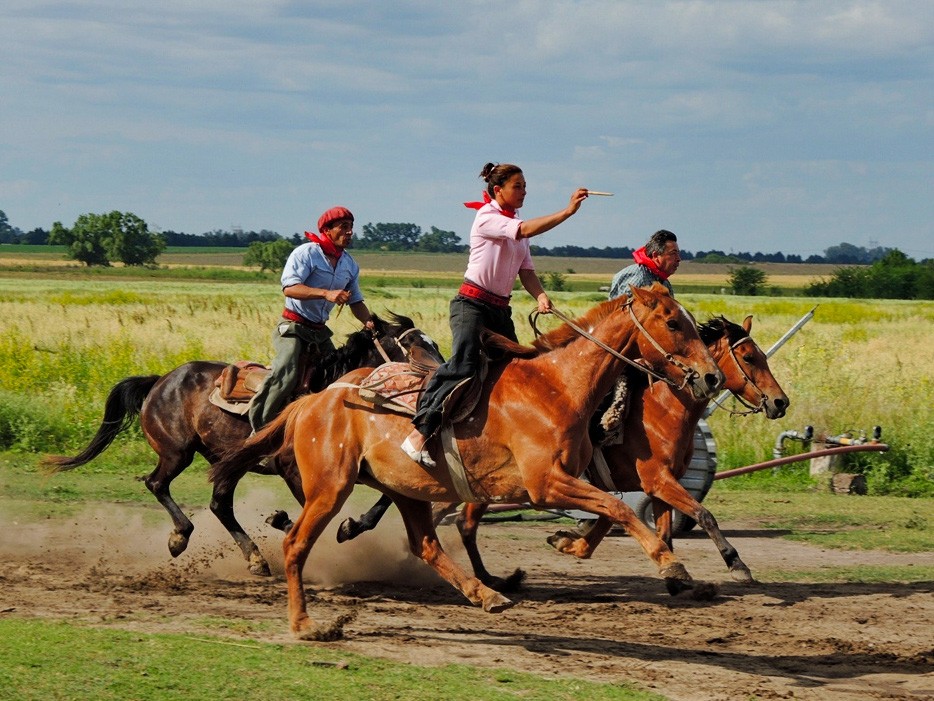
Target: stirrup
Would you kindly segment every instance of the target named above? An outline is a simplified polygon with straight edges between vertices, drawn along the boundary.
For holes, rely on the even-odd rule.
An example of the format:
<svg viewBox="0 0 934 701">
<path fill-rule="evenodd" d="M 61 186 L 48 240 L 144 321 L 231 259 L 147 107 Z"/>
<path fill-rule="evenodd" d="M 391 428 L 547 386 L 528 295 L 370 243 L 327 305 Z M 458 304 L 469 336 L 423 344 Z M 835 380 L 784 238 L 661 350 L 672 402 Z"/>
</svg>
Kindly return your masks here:
<svg viewBox="0 0 934 701">
<path fill-rule="evenodd" d="M 416 450 L 408 436 L 401 445 L 401 449 L 414 461 L 426 469 L 435 469 L 437 465 L 426 449 Z"/>
</svg>

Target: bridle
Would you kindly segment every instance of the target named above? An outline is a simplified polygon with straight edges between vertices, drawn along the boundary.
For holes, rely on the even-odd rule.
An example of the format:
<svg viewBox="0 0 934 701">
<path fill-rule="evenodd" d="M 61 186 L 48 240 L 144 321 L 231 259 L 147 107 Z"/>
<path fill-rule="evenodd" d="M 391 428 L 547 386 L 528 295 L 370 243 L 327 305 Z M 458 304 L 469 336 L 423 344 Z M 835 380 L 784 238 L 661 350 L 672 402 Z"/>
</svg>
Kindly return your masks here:
<svg viewBox="0 0 934 701">
<path fill-rule="evenodd" d="M 408 348 L 402 344 L 402 340 L 408 335 L 420 331 L 414 327 L 406 330 L 397 336 L 392 337 L 396 344 L 401 350 L 406 360 L 413 362 Z M 371 337 L 378 352 L 383 359 L 385 363 L 393 362 L 388 355 L 381 342 L 378 334 L 375 330 L 371 332 Z"/>
<path fill-rule="evenodd" d="M 595 337 L 553 306 L 551 313 L 566 324 L 573 330 L 583 337 L 591 341 L 618 359 L 656 379 L 662 381 L 679 390 L 696 381 L 700 374 L 694 369 L 689 367 L 676 358 L 659 344 L 637 318 L 633 310 L 633 299 L 621 303 L 621 307 L 627 309 L 634 324 L 639 331 L 665 359 L 669 363 L 680 369 L 684 376 L 683 380 L 680 385 L 672 380 L 649 367 L 626 357 L 611 347 Z M 529 315 L 529 321 L 537 337 L 542 334 L 537 327 L 537 320 L 540 313 L 536 310 Z"/>
<path fill-rule="evenodd" d="M 768 400 L 767 396 L 750 377 L 743 367 L 736 356 L 736 348 L 747 341 L 756 344 L 749 336 L 745 336 L 740 339 L 729 346 L 728 353 L 732 359 L 744 381 L 742 386 L 736 390 L 731 390 L 731 392 L 736 399 L 748 409 L 748 411 L 737 411 L 730 409 L 726 409 L 731 415 L 744 416 L 764 412 Z M 739 394 L 747 385 L 751 385 L 754 390 L 758 393 L 760 398 L 758 404 L 754 405 Z"/>
</svg>

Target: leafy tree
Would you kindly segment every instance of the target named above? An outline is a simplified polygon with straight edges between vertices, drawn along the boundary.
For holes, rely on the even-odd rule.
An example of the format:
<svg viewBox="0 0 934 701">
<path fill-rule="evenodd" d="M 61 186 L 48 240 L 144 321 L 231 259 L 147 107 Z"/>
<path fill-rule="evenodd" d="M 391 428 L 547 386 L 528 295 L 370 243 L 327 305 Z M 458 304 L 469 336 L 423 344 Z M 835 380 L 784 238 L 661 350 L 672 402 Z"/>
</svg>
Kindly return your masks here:
<svg viewBox="0 0 934 701">
<path fill-rule="evenodd" d="M 454 231 L 445 231 L 432 226 L 430 232 L 423 234 L 417 243 L 416 250 L 428 252 L 459 252 L 465 249 L 460 242 L 460 238 Z"/>
<path fill-rule="evenodd" d="M 356 242 L 357 246 L 362 249 L 395 251 L 414 250 L 422 234 L 421 228 L 412 223 L 379 223 L 364 225 L 362 237 Z"/>
<path fill-rule="evenodd" d="M 22 235 L 20 239 L 20 243 L 32 245 L 47 245 L 49 237 L 49 232 L 41 228 L 37 228 Z"/>
<path fill-rule="evenodd" d="M 18 238 L 18 232 L 9 224 L 7 216 L 3 210 L 0 210 L 0 243 L 15 243 Z"/>
<path fill-rule="evenodd" d="M 154 264 L 156 257 L 165 249 L 165 243 L 158 235 L 150 233 L 145 222 L 134 214 L 114 211 L 107 214 L 81 214 L 71 229 L 67 229 L 59 222 L 55 222 L 49 235 L 49 244 L 67 245 L 69 257 L 91 266 L 96 265 L 109 266 L 114 258 L 130 266 Z"/>
<path fill-rule="evenodd" d="M 104 241 L 105 229 L 101 221 L 101 215 L 89 214 L 83 214 L 77 219 L 72 229 L 67 229 L 58 221 L 54 222 L 49 237 L 49 243 L 53 245 L 64 245 L 68 247 L 67 256 L 79 261 L 89 266 L 110 266 L 110 261 L 107 254 Z"/>
<path fill-rule="evenodd" d="M 748 266 L 739 266 L 741 267 L 731 269 L 728 281 L 735 295 L 736 294 L 754 296 L 760 294 L 767 278 L 766 274 L 762 270 Z"/>
<path fill-rule="evenodd" d="M 563 291 L 567 289 L 567 278 L 565 274 L 555 271 L 550 271 L 545 273 L 543 284 L 543 287 L 548 290 L 555 291 Z"/>
<path fill-rule="evenodd" d="M 161 236 L 149 232 L 146 222 L 134 214 L 114 211 L 104 217 L 109 230 L 105 240 L 107 251 L 111 259 L 116 259 L 129 266 L 154 265 L 158 255 L 165 250 L 165 243 Z"/>
<path fill-rule="evenodd" d="M 250 244 L 244 256 L 243 262 L 244 266 L 258 266 L 261 272 L 266 270 L 281 271 L 294 247 L 291 241 L 280 238 L 274 241 L 268 242 L 257 241 Z"/>
</svg>

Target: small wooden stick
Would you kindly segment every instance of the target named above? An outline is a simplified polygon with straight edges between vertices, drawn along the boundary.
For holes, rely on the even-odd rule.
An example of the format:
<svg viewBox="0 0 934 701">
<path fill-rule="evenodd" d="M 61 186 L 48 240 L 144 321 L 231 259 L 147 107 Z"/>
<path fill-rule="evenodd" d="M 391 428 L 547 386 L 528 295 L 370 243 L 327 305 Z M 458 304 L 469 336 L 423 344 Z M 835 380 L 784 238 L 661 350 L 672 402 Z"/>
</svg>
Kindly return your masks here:
<svg viewBox="0 0 934 701">
<path fill-rule="evenodd" d="M 615 194 L 614 193 L 598 191 L 590 190 L 588 188 L 588 196 L 590 195 L 601 196 L 612 196 Z"/>
</svg>

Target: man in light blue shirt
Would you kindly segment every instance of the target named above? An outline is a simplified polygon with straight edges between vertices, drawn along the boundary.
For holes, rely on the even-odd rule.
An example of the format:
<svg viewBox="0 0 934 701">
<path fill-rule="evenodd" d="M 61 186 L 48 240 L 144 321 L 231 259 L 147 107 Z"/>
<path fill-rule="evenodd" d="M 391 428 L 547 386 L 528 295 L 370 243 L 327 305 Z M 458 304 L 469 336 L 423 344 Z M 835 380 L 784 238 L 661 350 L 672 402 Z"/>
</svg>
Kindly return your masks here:
<svg viewBox="0 0 934 701">
<path fill-rule="evenodd" d="M 290 400 L 301 382 L 305 368 L 312 366 L 319 358 L 335 350 L 331 338 L 333 334 L 325 325 L 334 306 L 349 304 L 352 314 L 368 328 L 373 329 L 374 325 L 359 286 L 359 266 L 345 250 L 352 241 L 354 217 L 345 207 L 332 207 L 318 219 L 318 234 L 305 232 L 309 242 L 296 247 L 291 253 L 282 272 L 281 283 L 285 301 L 282 318 L 273 333 L 274 357 L 270 374 L 252 401 L 249 411 L 249 420 L 254 431 L 258 430 L 276 416 Z"/>
<path fill-rule="evenodd" d="M 613 299 L 629 293 L 631 287 L 649 287 L 653 282 L 658 282 L 666 287 L 670 293 L 674 296 L 672 287 L 668 279 L 678 268 L 681 260 L 680 251 L 675 234 L 666 230 L 659 230 L 652 235 L 646 245 L 633 252 L 634 263 L 621 270 L 614 276 L 608 298 Z"/>
</svg>

